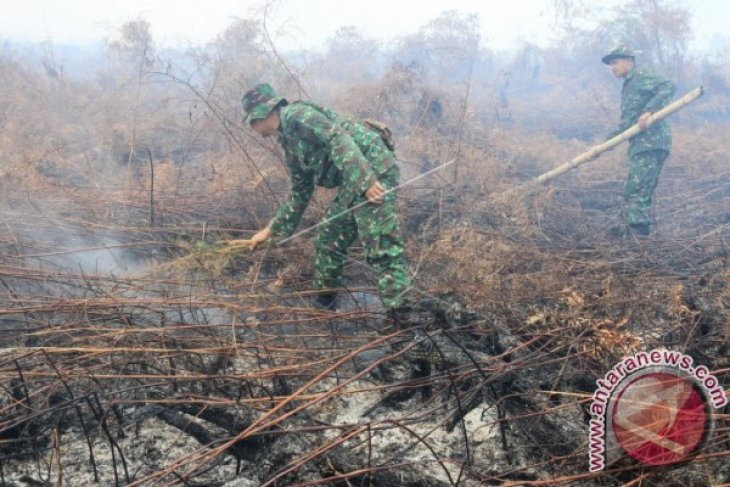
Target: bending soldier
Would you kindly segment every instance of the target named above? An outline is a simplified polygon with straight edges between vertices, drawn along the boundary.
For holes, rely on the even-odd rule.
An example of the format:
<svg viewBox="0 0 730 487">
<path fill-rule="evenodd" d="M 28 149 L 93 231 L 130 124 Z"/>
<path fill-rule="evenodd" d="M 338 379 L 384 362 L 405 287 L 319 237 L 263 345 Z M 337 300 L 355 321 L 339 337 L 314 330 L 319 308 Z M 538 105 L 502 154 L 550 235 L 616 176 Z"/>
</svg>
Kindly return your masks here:
<svg viewBox="0 0 730 487">
<path fill-rule="evenodd" d="M 368 264 L 377 271 L 379 292 L 384 305 L 389 310 L 397 310 L 404 306 L 404 295 L 411 285 L 404 254 L 404 245 L 397 212 L 395 192 L 385 192 L 399 184 L 399 174 L 391 140 L 371 125 L 345 118 L 329 108 L 305 101 L 296 101 L 290 104 L 267 84 L 260 84 L 248 91 L 242 99 L 246 120 L 257 133 L 264 137 L 275 135 L 283 148 L 291 180 L 291 194 L 266 227 L 252 237 L 253 247 L 273 237 L 284 238 L 292 235 L 313 193 L 315 185 L 338 189 L 337 195 L 325 211 L 324 224 L 316 228 L 313 287 L 323 290 L 315 304 L 320 308 L 335 309 L 336 289 L 341 286 L 342 271 L 348 248 L 358 236 L 364 247 Z M 365 201 L 369 202 L 349 211 L 353 207 Z"/>
</svg>

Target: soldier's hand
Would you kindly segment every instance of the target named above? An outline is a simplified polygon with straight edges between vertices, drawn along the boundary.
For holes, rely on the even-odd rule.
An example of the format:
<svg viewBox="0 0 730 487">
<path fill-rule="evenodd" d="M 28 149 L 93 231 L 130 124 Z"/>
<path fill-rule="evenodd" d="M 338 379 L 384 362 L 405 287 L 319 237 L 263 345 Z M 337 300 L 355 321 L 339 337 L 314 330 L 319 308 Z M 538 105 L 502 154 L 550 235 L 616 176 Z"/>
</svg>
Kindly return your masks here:
<svg viewBox="0 0 730 487">
<path fill-rule="evenodd" d="M 366 191 L 365 195 L 367 199 L 370 203 L 377 204 L 382 203 L 382 197 L 385 191 L 385 189 L 382 184 L 378 180 Z"/>
<path fill-rule="evenodd" d="M 270 238 L 272 233 L 269 227 L 266 227 L 255 234 L 250 240 L 251 244 L 251 250 L 255 250 L 257 246 L 265 242 Z"/>
<path fill-rule="evenodd" d="M 383 196 L 386 190 L 384 186 L 378 181 L 377 181 L 366 191 L 365 195 L 367 199 L 370 203 L 377 204 L 381 204 L 383 200 Z"/>
<path fill-rule="evenodd" d="M 649 124 L 648 120 L 649 118 L 652 114 L 651 112 L 644 112 L 638 119 L 638 124 L 641 129 L 645 129 L 647 128 Z"/>
</svg>

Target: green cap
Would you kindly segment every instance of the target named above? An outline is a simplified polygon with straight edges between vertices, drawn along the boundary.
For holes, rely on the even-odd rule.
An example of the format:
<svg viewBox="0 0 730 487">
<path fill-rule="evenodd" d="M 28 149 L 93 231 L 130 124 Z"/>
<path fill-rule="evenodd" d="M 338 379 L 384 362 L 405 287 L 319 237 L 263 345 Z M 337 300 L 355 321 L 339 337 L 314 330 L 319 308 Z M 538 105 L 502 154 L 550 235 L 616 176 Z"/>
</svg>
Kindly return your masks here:
<svg viewBox="0 0 730 487">
<path fill-rule="evenodd" d="M 602 62 L 607 65 L 611 63 L 614 59 L 621 58 L 629 58 L 633 59 L 640 51 L 633 50 L 626 45 L 620 45 L 614 49 L 606 55 L 602 57 Z"/>
<path fill-rule="evenodd" d="M 272 87 L 267 83 L 262 83 L 249 90 L 242 98 L 242 103 L 243 109 L 246 115 L 245 122 L 249 124 L 256 120 L 266 118 L 275 108 L 281 104 L 287 104 L 286 100 L 282 97 L 278 97 Z"/>
</svg>

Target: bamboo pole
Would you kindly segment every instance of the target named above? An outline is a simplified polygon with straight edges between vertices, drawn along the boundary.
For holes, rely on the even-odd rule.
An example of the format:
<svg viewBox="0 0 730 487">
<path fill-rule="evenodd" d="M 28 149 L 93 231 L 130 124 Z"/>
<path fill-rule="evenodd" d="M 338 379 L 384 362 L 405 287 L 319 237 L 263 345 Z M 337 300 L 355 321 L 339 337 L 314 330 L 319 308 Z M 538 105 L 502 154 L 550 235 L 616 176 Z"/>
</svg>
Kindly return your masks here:
<svg viewBox="0 0 730 487">
<path fill-rule="evenodd" d="M 527 185 L 539 185 L 572 169 L 579 165 L 594 159 L 604 152 L 610 150 L 631 138 L 643 130 L 637 123 L 632 126 L 620 134 L 600 144 L 581 154 L 569 161 L 560 165 L 549 171 L 544 173 L 530 181 Z M 703 87 L 699 86 L 685 95 L 681 98 L 676 100 L 661 110 L 651 115 L 648 120 L 648 126 L 658 121 L 663 119 L 694 101 L 703 94 Z"/>
<path fill-rule="evenodd" d="M 149 147 L 146 148 L 148 154 L 150 166 L 150 195 L 149 218 L 149 224 L 152 229 L 154 226 L 154 167 L 153 158 Z"/>
</svg>

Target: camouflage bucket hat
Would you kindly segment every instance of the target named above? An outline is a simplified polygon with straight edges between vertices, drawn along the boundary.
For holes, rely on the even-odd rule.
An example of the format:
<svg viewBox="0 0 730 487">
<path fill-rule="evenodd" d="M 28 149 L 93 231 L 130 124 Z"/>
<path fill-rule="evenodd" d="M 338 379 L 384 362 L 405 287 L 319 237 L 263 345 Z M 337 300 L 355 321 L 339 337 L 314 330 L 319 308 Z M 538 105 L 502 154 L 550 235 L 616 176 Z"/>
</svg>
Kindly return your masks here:
<svg viewBox="0 0 730 487">
<path fill-rule="evenodd" d="M 607 65 L 611 63 L 614 59 L 621 58 L 633 58 L 642 51 L 633 50 L 626 45 L 620 45 L 614 49 L 609 53 L 602 57 L 602 62 Z"/>
<path fill-rule="evenodd" d="M 262 83 L 249 90 L 242 98 L 242 104 L 244 112 L 246 115 L 244 121 L 249 124 L 256 120 L 265 118 L 280 104 L 286 104 L 286 100 L 282 97 L 278 97 L 272 87 L 267 83 Z"/>
</svg>

